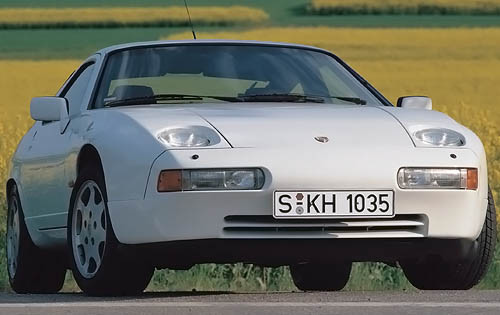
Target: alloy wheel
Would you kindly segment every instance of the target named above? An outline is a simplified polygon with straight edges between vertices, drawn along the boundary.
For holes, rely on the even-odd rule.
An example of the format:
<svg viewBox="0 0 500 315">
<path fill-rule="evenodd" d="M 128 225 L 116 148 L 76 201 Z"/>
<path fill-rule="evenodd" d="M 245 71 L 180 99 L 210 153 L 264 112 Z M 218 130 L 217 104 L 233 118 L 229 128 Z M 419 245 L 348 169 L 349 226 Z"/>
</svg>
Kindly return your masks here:
<svg viewBox="0 0 500 315">
<path fill-rule="evenodd" d="M 98 186 L 94 181 L 88 181 L 83 184 L 78 192 L 72 219 L 71 232 L 74 261 L 81 275 L 85 278 L 90 279 L 96 274 L 101 265 L 106 244 L 106 227 L 107 229 L 106 207 L 102 192 Z"/>
</svg>

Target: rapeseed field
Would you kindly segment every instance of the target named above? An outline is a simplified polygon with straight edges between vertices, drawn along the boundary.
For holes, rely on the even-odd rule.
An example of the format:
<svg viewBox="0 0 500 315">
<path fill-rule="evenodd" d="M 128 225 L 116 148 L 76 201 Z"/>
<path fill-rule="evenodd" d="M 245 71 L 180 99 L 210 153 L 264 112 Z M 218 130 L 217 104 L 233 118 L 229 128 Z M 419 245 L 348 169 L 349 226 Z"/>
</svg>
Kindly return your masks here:
<svg viewBox="0 0 500 315">
<path fill-rule="evenodd" d="M 135 26 L 182 26 L 188 23 L 185 6 L 168 6 L 166 7 L 125 7 L 73 8 L 6 8 L 0 9 L 0 28 L 58 28 L 81 27 L 112 27 Z M 231 25 L 241 23 L 256 23 L 265 21 L 270 17 L 265 11 L 255 8 L 240 6 L 195 6 L 190 9 L 193 22 L 199 25 Z"/>
</svg>

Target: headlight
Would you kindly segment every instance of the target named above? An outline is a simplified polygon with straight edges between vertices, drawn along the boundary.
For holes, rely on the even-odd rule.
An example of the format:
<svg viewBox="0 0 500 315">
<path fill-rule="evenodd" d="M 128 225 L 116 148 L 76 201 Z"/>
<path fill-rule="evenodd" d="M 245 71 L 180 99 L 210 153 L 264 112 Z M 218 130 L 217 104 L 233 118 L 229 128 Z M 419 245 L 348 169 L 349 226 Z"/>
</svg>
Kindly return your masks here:
<svg viewBox="0 0 500 315">
<path fill-rule="evenodd" d="M 158 192 L 179 191 L 196 191 L 219 190 L 254 190 L 261 189 L 264 184 L 264 174 L 262 170 L 258 169 L 197 169 L 193 170 L 166 170 L 161 172 L 158 181 Z"/>
<path fill-rule="evenodd" d="M 478 169 L 471 169 L 425 168 L 401 168 L 398 173 L 398 185 L 403 189 L 459 189 L 476 190 L 478 187 Z"/>
<path fill-rule="evenodd" d="M 175 147 L 200 147 L 209 146 L 211 143 L 208 137 L 198 130 L 190 128 L 176 128 L 163 131 L 158 136 L 161 140 L 165 142 L 169 145 Z"/>
<path fill-rule="evenodd" d="M 414 134 L 415 138 L 423 143 L 435 146 L 444 147 L 457 147 L 465 145 L 465 139 L 463 135 L 455 131 L 449 129 L 441 128 L 431 128 L 418 131 Z"/>
</svg>

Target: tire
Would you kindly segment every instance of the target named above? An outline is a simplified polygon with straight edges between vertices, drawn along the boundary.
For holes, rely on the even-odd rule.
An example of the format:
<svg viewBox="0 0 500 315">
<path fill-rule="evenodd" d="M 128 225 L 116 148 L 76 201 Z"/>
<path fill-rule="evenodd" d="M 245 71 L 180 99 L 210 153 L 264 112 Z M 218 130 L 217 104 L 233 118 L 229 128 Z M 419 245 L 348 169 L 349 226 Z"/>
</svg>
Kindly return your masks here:
<svg viewBox="0 0 500 315">
<path fill-rule="evenodd" d="M 421 263 L 415 263 L 407 262 L 402 265 L 404 273 L 411 284 L 417 288 L 423 290 L 466 290 L 470 289 L 479 283 L 486 273 L 494 255 L 497 237 L 497 223 L 495 207 L 491 189 L 488 194 L 488 207 L 486 217 L 481 233 L 475 242 L 475 245 L 469 256 L 465 260 L 455 263 L 447 263 L 441 260 L 428 260 Z"/>
<path fill-rule="evenodd" d="M 106 191 L 103 176 L 100 171 L 90 168 L 82 170 L 77 180 L 72 194 L 68 219 L 68 244 L 71 268 L 75 279 L 81 290 L 87 295 L 100 296 L 113 296 L 136 295 L 142 293 L 150 282 L 154 269 L 151 264 L 141 261 L 139 256 L 128 255 L 116 238 L 111 223 L 108 211 Z"/>
<path fill-rule="evenodd" d="M 16 185 L 9 191 L 8 200 L 7 228 L 6 239 L 7 268 L 10 286 L 16 293 L 47 294 L 57 293 L 62 287 L 64 283 L 66 271 L 66 260 L 64 254 L 42 250 L 33 243 L 26 226 L 23 211 Z"/>
<path fill-rule="evenodd" d="M 299 290 L 306 291 L 338 291 L 343 289 L 347 283 L 349 279 L 351 271 L 352 263 L 348 262 L 332 264 L 323 264 L 307 263 L 290 266 L 290 270 L 294 284 Z"/>
</svg>

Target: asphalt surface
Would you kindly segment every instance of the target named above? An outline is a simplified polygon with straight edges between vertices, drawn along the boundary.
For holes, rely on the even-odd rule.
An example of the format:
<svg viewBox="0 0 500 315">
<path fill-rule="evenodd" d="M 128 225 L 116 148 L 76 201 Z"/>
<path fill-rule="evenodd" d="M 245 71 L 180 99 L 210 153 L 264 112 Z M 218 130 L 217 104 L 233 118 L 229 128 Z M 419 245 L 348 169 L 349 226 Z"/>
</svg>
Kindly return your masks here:
<svg viewBox="0 0 500 315">
<path fill-rule="evenodd" d="M 54 315 L 65 314 L 83 315 L 96 314 L 174 314 L 178 315 L 193 314 L 215 314 L 219 315 L 234 314 L 242 315 L 255 314 L 291 315 L 296 314 L 361 314 L 365 315 L 376 314 L 392 315 L 407 314 L 451 314 L 455 315 L 466 314 L 500 314 L 500 291 L 432 292 L 402 292 L 387 291 L 383 292 L 292 293 L 275 293 L 253 294 L 222 292 L 204 292 L 148 293 L 139 297 L 117 298 L 100 298 L 88 297 L 81 294 L 34 295 L 0 294 L 0 314 L 50 314 Z"/>
</svg>

